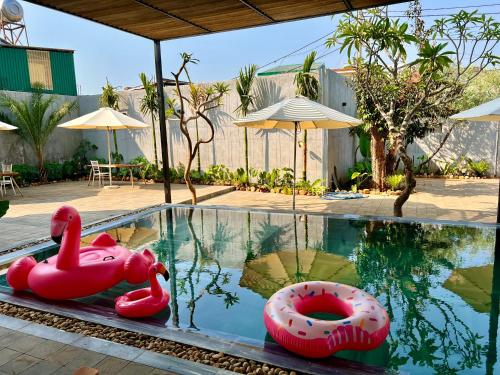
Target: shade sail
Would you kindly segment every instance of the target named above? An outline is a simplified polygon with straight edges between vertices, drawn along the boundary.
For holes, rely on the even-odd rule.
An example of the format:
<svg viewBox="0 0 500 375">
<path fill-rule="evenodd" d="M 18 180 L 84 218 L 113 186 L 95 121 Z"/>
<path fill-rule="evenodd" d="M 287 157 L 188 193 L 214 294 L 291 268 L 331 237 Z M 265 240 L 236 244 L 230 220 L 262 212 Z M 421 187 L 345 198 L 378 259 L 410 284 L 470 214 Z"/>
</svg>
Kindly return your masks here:
<svg viewBox="0 0 500 375">
<path fill-rule="evenodd" d="M 108 107 L 103 107 L 95 111 L 62 124 L 57 127 L 81 130 L 91 129 L 98 130 L 136 129 L 144 129 L 151 126 Z"/>
<path fill-rule="evenodd" d="M 454 115 L 449 118 L 457 120 L 482 121 L 500 121 L 500 98 L 498 98 L 493 100 L 472 108 Z"/>
<path fill-rule="evenodd" d="M 285 250 L 262 256 L 245 264 L 240 282 L 240 286 L 248 288 L 259 294 L 265 298 L 268 298 L 278 290 L 286 286 L 297 282 L 315 280 L 340 282 L 351 285 L 357 285 L 359 281 L 359 277 L 353 264 L 347 258 L 337 255 L 315 250 Z"/>
<path fill-rule="evenodd" d="M 16 130 L 17 128 L 17 127 L 10 125 L 0 121 L 0 131 L 7 131 Z"/>
<path fill-rule="evenodd" d="M 458 269 L 454 270 L 450 277 L 445 281 L 444 286 L 447 289 L 458 295 L 476 311 L 482 313 L 489 313 L 491 308 L 491 294 L 493 274 L 493 265 L 491 265 Z"/>
<path fill-rule="evenodd" d="M 352 127 L 361 124 L 362 121 L 338 111 L 303 97 L 296 97 L 298 98 L 287 99 L 256 112 L 250 114 L 244 118 L 234 122 L 237 126 L 264 129 L 285 129 L 294 130 L 296 122 L 299 122 L 300 129 L 335 129 Z"/>
<path fill-rule="evenodd" d="M 40 5 L 90 20 L 124 31 L 155 40 L 165 40 L 266 25 L 301 19 L 328 15 L 371 7 L 403 2 L 402 0 L 266 0 L 182 0 L 102 0 L 98 1 L 78 0 L 27 0 L 28 2 Z"/>
</svg>

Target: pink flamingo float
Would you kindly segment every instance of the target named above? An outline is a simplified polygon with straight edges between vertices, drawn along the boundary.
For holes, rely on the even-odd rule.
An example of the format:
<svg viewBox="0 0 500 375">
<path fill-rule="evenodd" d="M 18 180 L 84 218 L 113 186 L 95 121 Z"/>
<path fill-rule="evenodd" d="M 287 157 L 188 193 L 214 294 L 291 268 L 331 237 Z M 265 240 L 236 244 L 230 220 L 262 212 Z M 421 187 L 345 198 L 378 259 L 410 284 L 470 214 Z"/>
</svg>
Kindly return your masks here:
<svg viewBox="0 0 500 375">
<path fill-rule="evenodd" d="M 158 262 L 150 266 L 149 271 L 149 277 L 150 287 L 134 290 L 116 298 L 115 303 L 115 309 L 118 314 L 130 318 L 137 318 L 155 315 L 164 309 L 168 304 L 170 297 L 167 291 L 162 289 L 156 277 L 157 274 L 162 274 L 167 282 L 169 278 L 168 272 L 163 264 Z"/>
<path fill-rule="evenodd" d="M 104 291 L 125 280 L 133 284 L 138 284 L 147 281 L 149 268 L 154 263 L 154 256 L 149 250 L 145 250 L 141 253 L 133 253 L 117 244 L 115 240 L 106 233 L 100 234 L 89 246 L 80 249 L 81 235 L 81 219 L 75 208 L 68 206 L 62 206 L 53 214 L 51 222 L 51 236 L 54 241 L 61 244 L 59 253 L 39 263 L 31 256 L 18 259 L 9 267 L 7 274 L 7 281 L 14 290 L 21 290 L 30 289 L 36 294 L 47 299 L 60 300 L 80 298 Z"/>
</svg>

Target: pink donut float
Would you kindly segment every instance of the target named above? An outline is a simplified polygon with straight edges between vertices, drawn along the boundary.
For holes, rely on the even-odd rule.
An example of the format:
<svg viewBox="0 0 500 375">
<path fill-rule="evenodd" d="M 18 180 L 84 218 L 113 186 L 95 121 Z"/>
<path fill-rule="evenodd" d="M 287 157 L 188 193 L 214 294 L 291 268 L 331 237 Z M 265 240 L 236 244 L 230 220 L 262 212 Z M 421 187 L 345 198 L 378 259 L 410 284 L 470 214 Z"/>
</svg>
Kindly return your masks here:
<svg viewBox="0 0 500 375">
<path fill-rule="evenodd" d="M 312 281 L 291 285 L 280 290 L 270 297 L 264 309 L 264 323 L 269 333 L 273 339 L 287 350 L 305 357 L 316 358 L 322 358 L 327 357 L 340 350 L 368 350 L 376 348 L 383 343 L 389 331 L 390 321 L 386 311 L 375 298 L 363 291 L 351 286 L 332 282 Z M 322 320 L 306 316 L 316 312 L 331 313 L 337 315 L 345 316 L 346 318 L 334 321 Z"/>
</svg>

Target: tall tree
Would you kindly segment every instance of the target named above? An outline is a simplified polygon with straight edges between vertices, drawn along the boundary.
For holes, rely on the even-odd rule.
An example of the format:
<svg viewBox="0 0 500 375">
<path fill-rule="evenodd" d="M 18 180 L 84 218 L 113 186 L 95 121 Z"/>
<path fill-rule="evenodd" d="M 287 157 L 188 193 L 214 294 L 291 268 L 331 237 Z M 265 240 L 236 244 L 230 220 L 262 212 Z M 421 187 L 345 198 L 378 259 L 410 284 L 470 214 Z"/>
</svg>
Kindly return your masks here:
<svg viewBox="0 0 500 375">
<path fill-rule="evenodd" d="M 152 79 L 148 79 L 145 73 L 140 73 L 139 77 L 144 88 L 145 92 L 144 96 L 140 99 L 140 109 L 141 113 L 145 116 L 151 116 L 152 126 L 152 140 L 153 144 L 154 156 L 154 164 L 158 169 L 158 157 L 156 136 L 155 121 L 157 117 L 159 109 L 158 100 L 158 95 L 154 81 Z"/>
<path fill-rule="evenodd" d="M 222 103 L 222 98 L 229 90 L 228 84 L 222 83 L 215 83 L 209 86 L 200 85 L 195 89 L 204 91 L 202 95 L 203 100 L 197 105 L 191 102 L 191 99 L 182 92 L 180 85 L 180 78 L 183 73 L 189 78 L 188 64 L 195 64 L 199 61 L 191 56 L 193 55 L 186 53 L 181 53 L 182 62 L 180 68 L 176 73 L 172 73 L 176 84 L 175 89 L 175 93 L 179 103 L 179 110 L 176 110 L 176 104 L 173 99 L 167 99 L 167 115 L 176 117 L 179 121 L 180 130 L 186 140 L 188 150 L 188 159 L 185 168 L 184 177 L 186 184 L 192 195 L 192 204 L 197 204 L 196 190 L 191 180 L 190 175 L 192 163 L 198 153 L 200 145 L 212 142 L 214 137 L 215 129 L 212 120 L 208 117 L 209 112 L 219 107 Z M 193 142 L 188 127 L 189 124 L 199 118 L 203 119 L 208 124 L 209 130 L 209 136 Z M 193 113 L 188 115 L 186 111 L 186 107 L 190 107 L 194 108 Z M 191 81 L 189 85 L 194 85 Z"/>
<path fill-rule="evenodd" d="M 189 100 L 190 98 L 189 105 L 191 111 L 195 112 L 199 105 L 203 102 L 205 93 L 204 86 L 200 84 L 196 85 L 192 84 L 193 85 L 189 85 Z M 201 174 L 201 162 L 200 149 L 198 149 L 197 156 L 197 171 Z M 195 119 L 196 142 L 198 142 L 200 138 L 199 133 L 198 118 Z"/>
<path fill-rule="evenodd" d="M 111 108 L 115 110 L 119 110 L 119 106 L 120 96 L 117 90 L 117 88 L 111 85 L 107 79 L 106 84 L 102 87 L 102 91 L 101 95 L 99 99 L 99 105 L 102 107 L 107 107 Z M 118 146 L 117 139 L 116 130 L 113 130 L 113 136 L 115 151 L 113 155 L 113 159 L 117 162 L 121 161 Z"/>
<path fill-rule="evenodd" d="M 398 153 L 403 163 L 405 176 L 405 188 L 394 204 L 394 216 L 402 216 L 402 206 L 408 199 L 416 184 L 413 167 L 413 160 L 407 152 L 407 145 L 413 141 L 412 137 L 433 129 L 441 123 L 435 119 L 439 116 L 424 117 L 429 113 L 439 113 L 440 108 L 447 108 L 460 97 L 473 79 L 489 66 L 497 64 L 500 60 L 493 52 L 500 39 L 500 24 L 490 17 L 473 12 L 462 11 L 449 17 L 436 20 L 426 35 L 430 35 L 430 40 L 426 37 L 420 38 L 409 29 L 409 24 L 398 19 L 391 19 L 376 9 L 364 13 L 363 17 L 351 14 L 346 16 L 341 20 L 335 33 L 327 42 L 328 47 L 339 43 L 342 51 L 346 51 L 350 62 L 359 74 L 357 82 L 358 88 L 373 105 L 373 111 L 382 121 L 388 132 L 388 140 Z M 418 52 L 416 58 L 410 59 L 407 53 L 408 49 L 414 49 Z"/>
<path fill-rule="evenodd" d="M 56 96 L 43 95 L 43 87 L 40 85 L 36 85 L 30 98 L 26 100 L 17 100 L 4 94 L 0 95 L 0 104 L 10 111 L 11 115 L 6 115 L 8 122 L 18 127 L 20 136 L 31 145 L 37 158 L 41 181 L 46 183 L 47 179 L 47 174 L 44 167 L 45 161 L 45 149 L 51 135 L 57 125 L 62 119 L 76 108 L 76 101 L 69 102 L 65 102 L 59 105 L 56 104 Z"/>
<path fill-rule="evenodd" d="M 294 82 L 296 86 L 296 93 L 309 99 L 314 101 L 318 100 L 320 89 L 319 81 L 316 74 L 312 73 L 314 63 L 317 55 L 316 51 L 312 51 L 305 59 L 301 70 L 295 75 Z M 307 130 L 303 130 L 303 175 L 302 180 L 307 181 Z"/>
<path fill-rule="evenodd" d="M 236 90 L 239 96 L 240 100 L 240 104 L 237 108 L 238 113 L 243 117 L 247 115 L 249 111 L 251 106 L 254 105 L 254 95 L 250 92 L 252 92 L 252 86 L 255 80 L 257 69 L 256 65 L 252 64 L 243 68 L 245 69 L 240 69 L 239 75 L 236 82 Z M 245 170 L 247 179 L 249 179 L 249 163 L 248 140 L 248 134 L 246 126 L 244 129 L 244 143 Z"/>
</svg>

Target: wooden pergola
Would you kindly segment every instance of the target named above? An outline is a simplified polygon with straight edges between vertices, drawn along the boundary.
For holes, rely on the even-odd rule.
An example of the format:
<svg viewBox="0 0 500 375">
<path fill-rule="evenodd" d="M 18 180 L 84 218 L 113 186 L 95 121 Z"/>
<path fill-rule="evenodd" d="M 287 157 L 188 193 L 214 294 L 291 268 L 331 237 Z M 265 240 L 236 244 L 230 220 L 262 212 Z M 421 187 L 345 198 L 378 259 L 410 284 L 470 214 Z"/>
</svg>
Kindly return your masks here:
<svg viewBox="0 0 500 375">
<path fill-rule="evenodd" d="M 162 41 L 274 24 L 322 16 L 409 1 L 410 0 L 217 0 L 101 0 L 97 1 L 81 0 L 27 0 L 28 2 L 76 16 L 154 41 L 156 74 L 157 81 L 163 80 L 160 42 Z M 165 104 L 163 88 L 158 85 L 159 101 L 159 119 L 165 194 L 165 203 L 171 203 L 170 183 L 168 176 L 169 167 L 165 112 Z"/>
</svg>

